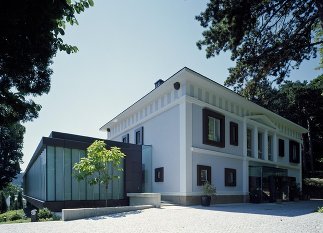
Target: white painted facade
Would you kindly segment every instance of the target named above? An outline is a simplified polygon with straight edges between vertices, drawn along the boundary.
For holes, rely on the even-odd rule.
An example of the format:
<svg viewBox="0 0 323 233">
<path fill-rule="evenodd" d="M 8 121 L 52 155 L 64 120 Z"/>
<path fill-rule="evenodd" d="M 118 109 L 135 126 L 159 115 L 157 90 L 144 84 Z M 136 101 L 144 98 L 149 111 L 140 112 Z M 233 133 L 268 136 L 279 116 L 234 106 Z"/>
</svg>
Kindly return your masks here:
<svg viewBox="0 0 323 233">
<path fill-rule="evenodd" d="M 307 130 L 274 113 L 251 102 L 230 90 L 207 78 L 185 67 L 168 79 L 162 84 L 99 129 L 107 132 L 107 140 L 122 141 L 123 136 L 129 134 L 129 143 L 135 143 L 135 132 L 138 128 L 143 127 L 143 144 L 152 146 L 152 169 L 164 167 L 164 182 L 154 182 L 154 171 L 152 175 L 152 192 L 159 192 L 163 195 L 174 196 L 196 196 L 201 194 L 201 186 L 197 186 L 197 165 L 211 166 L 212 183 L 217 187 L 217 195 L 234 195 L 247 196 L 249 192 L 249 165 L 266 166 L 287 169 L 289 176 L 296 177 L 297 183 L 301 183 L 301 163 L 289 163 L 289 141 L 292 140 L 299 143 L 300 148 L 302 144 L 302 134 Z M 225 144 L 224 148 L 203 144 L 203 138 L 202 111 L 206 108 L 225 116 Z M 236 169 L 236 186 L 225 186 L 224 177 L 224 168 Z M 238 146 L 230 145 L 230 121 L 238 123 Z M 252 140 L 251 156 L 247 156 L 247 129 L 252 131 Z M 285 145 L 285 157 L 278 156 L 278 139 L 284 139 Z M 258 148 L 258 132 L 262 135 L 263 159 L 259 159 L 257 154 Z M 173 86 L 177 81 L 181 85 L 177 91 Z M 271 158 L 268 154 L 268 147 L 272 147 Z M 268 145 L 268 136 L 270 136 L 272 145 Z"/>
</svg>

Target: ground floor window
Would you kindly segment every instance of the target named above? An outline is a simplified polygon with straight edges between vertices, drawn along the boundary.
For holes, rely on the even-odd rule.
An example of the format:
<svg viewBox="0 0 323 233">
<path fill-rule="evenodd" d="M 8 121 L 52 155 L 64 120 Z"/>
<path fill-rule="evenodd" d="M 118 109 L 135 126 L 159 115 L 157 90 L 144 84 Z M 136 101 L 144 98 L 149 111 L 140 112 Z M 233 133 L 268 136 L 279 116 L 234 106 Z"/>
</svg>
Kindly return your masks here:
<svg viewBox="0 0 323 233">
<path fill-rule="evenodd" d="M 211 167 L 209 166 L 201 165 L 197 165 L 197 186 L 200 186 L 204 185 L 205 182 L 207 182 L 211 183 Z"/>
</svg>

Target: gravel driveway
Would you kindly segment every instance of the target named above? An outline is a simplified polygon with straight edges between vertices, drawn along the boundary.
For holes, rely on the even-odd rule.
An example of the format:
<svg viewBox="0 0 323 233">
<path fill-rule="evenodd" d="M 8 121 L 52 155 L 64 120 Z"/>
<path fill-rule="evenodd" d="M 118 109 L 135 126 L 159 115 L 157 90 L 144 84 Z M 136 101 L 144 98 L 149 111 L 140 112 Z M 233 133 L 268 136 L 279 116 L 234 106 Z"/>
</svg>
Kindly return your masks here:
<svg viewBox="0 0 323 233">
<path fill-rule="evenodd" d="M 151 232 L 155 233 L 162 232 L 209 232 L 255 232 L 259 233 L 272 232 L 280 232 L 285 233 L 290 232 L 305 233 L 323 233 L 323 214 L 319 213 L 314 213 L 318 206 L 323 206 L 323 200 L 311 200 L 278 204 L 274 203 L 258 204 L 237 204 L 217 205 L 206 208 L 199 206 L 186 207 L 166 205 L 159 209 L 149 209 L 86 219 L 64 222 L 63 221 L 31 223 L 7 224 L 0 225 L 0 232 L 3 233 L 33 232 L 38 233 L 43 232 L 47 233 L 58 232 L 70 233 L 92 232 L 96 233 L 105 232 L 129 232 L 133 233 L 140 232 Z"/>
</svg>

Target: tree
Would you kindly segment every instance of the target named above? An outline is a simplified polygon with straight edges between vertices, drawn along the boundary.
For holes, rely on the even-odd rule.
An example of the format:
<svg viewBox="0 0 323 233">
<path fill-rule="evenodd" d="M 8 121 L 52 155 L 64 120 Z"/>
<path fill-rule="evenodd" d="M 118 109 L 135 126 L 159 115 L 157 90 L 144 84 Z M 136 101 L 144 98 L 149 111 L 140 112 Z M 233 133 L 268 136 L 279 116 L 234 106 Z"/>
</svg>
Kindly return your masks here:
<svg viewBox="0 0 323 233">
<path fill-rule="evenodd" d="M 6 212 L 8 208 L 6 202 L 6 198 L 3 192 L 1 190 L 0 195 L 0 213 L 2 213 Z"/>
<path fill-rule="evenodd" d="M 29 121 L 37 117 L 40 110 L 41 106 L 33 101 L 33 97 L 39 96 L 49 92 L 50 88 L 50 78 L 52 71 L 50 67 L 53 58 L 58 50 L 65 51 L 69 54 L 78 51 L 76 46 L 65 44 L 62 38 L 66 24 L 72 25 L 77 24 L 76 15 L 82 12 L 87 8 L 93 5 L 93 0 L 80 0 L 76 1 L 66 0 L 23 0 L 18 3 L 15 1 L 2 1 L 0 9 L 0 116 L 0 130 L 10 133 L 15 132 L 11 137 L 8 133 L 7 138 L 14 138 L 20 133 L 18 142 L 12 153 L 4 142 L 0 140 L 0 151 L 6 150 L 5 158 L 0 158 L 11 162 L 6 164 L 6 170 L 0 169 L 2 174 L 6 174 L 5 177 L 13 177 L 20 172 L 19 162 L 21 161 L 21 156 L 20 145 L 24 132 L 24 128 L 19 123 Z M 2 175 L 0 187 L 6 185 L 8 182 L 2 183 Z M 14 128 L 19 129 L 14 132 Z"/>
<path fill-rule="evenodd" d="M 104 141 L 97 140 L 87 148 L 87 157 L 81 158 L 80 162 L 75 164 L 73 167 L 74 171 L 74 175 L 77 180 L 86 180 L 90 185 L 101 184 L 105 185 L 106 193 L 107 194 L 109 182 L 120 177 L 115 175 L 115 171 L 122 171 L 124 170 L 120 167 L 121 161 L 126 155 L 117 147 L 112 147 L 108 150 Z M 106 207 L 107 205 L 107 197 L 106 199 Z M 111 170 L 109 169 L 111 165 Z"/>
<path fill-rule="evenodd" d="M 23 207 L 23 202 L 22 193 L 21 189 L 18 193 L 17 200 L 16 199 L 17 203 L 17 209 L 22 209 Z"/>
<path fill-rule="evenodd" d="M 222 51 L 231 50 L 231 59 L 237 62 L 235 67 L 229 69 L 229 76 L 224 84 L 232 86 L 237 90 L 241 89 L 250 79 L 257 83 L 270 77 L 279 84 L 288 76 L 292 68 L 298 68 L 302 61 L 310 59 L 315 57 L 319 48 L 323 50 L 323 0 L 258 0 L 254 1 L 244 0 L 211 0 L 208 4 L 206 10 L 196 17 L 202 27 L 207 28 L 203 33 L 203 39 L 197 42 L 198 48 L 206 47 L 206 54 L 207 58 L 217 55 Z"/>
<path fill-rule="evenodd" d="M 6 187 L 20 171 L 20 164 L 22 161 L 23 152 L 22 154 L 23 142 L 23 135 L 26 129 L 20 124 L 16 123 L 6 127 L 0 126 L 0 190 Z"/>
</svg>

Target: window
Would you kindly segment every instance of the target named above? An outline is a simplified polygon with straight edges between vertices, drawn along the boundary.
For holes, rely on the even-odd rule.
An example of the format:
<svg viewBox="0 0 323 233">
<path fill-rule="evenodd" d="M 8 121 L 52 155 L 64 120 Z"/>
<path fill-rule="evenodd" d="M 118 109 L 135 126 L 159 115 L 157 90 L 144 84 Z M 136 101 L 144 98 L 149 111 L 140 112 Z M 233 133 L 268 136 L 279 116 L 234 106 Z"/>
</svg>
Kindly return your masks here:
<svg viewBox="0 0 323 233">
<path fill-rule="evenodd" d="M 293 163 L 299 163 L 300 161 L 300 156 L 299 143 L 295 141 L 292 141 L 292 139 L 289 143 L 289 161 Z"/>
<path fill-rule="evenodd" d="M 252 155 L 252 133 L 251 129 L 248 128 L 247 131 L 247 156 L 251 157 Z"/>
<path fill-rule="evenodd" d="M 268 135 L 268 160 L 273 160 L 272 151 L 272 136 L 270 135 Z"/>
<path fill-rule="evenodd" d="M 285 141 L 283 139 L 279 139 L 279 155 L 280 157 L 284 157 L 285 153 Z"/>
<path fill-rule="evenodd" d="M 220 114 L 207 109 L 203 109 L 203 143 L 206 144 L 215 146 L 220 147 L 225 147 L 225 118 L 224 116 Z"/>
<path fill-rule="evenodd" d="M 226 168 L 225 169 L 225 186 L 236 186 L 236 169 Z"/>
<path fill-rule="evenodd" d="M 198 165 L 197 166 L 197 186 L 203 186 L 206 181 L 210 183 L 211 183 L 211 168 L 210 166 Z"/>
<path fill-rule="evenodd" d="M 135 144 L 142 145 L 143 145 L 143 127 L 141 127 L 135 131 Z"/>
<path fill-rule="evenodd" d="M 164 167 L 159 167 L 161 168 L 156 168 L 155 171 L 155 182 L 164 182 Z"/>
<path fill-rule="evenodd" d="M 122 142 L 125 143 L 129 143 L 129 134 L 127 134 L 122 137 Z"/>
<path fill-rule="evenodd" d="M 259 159 L 263 159 L 263 135 L 262 133 L 258 133 L 258 157 Z"/>
<path fill-rule="evenodd" d="M 230 122 L 230 144 L 233 145 L 238 146 L 238 124 L 234 122 Z"/>
</svg>

